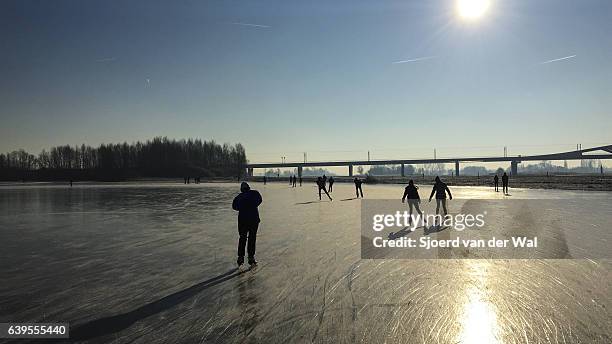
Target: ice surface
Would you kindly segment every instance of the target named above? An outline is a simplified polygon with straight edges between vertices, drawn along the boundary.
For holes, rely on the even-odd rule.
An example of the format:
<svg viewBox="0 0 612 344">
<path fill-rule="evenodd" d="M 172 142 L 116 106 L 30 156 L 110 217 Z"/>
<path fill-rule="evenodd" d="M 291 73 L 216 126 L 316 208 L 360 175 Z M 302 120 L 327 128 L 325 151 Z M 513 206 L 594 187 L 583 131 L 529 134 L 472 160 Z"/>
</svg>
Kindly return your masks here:
<svg viewBox="0 0 612 344">
<path fill-rule="evenodd" d="M 341 343 L 364 342 L 409 343 L 611 343 L 612 330 L 611 297 L 611 265 L 609 260 L 360 260 L 360 200 L 355 200 L 352 185 L 335 183 L 332 202 L 319 200 L 314 183 L 293 189 L 284 183 L 252 184 L 263 196 L 257 253 L 260 266 L 252 271 L 235 271 L 237 233 L 235 212 L 231 210 L 231 201 L 238 190 L 238 184 L 76 184 L 72 189 L 62 185 L 0 186 L 0 322 L 70 322 L 73 338 L 97 343 L 239 342 L 254 343 L 318 342 Z M 511 189 L 512 198 L 590 198 L 612 205 L 612 193 Z M 366 198 L 401 198 L 403 187 L 396 185 L 363 185 Z M 504 198 L 488 188 L 452 187 L 455 198 Z M 429 186 L 421 187 L 421 198 L 428 196 Z"/>
</svg>

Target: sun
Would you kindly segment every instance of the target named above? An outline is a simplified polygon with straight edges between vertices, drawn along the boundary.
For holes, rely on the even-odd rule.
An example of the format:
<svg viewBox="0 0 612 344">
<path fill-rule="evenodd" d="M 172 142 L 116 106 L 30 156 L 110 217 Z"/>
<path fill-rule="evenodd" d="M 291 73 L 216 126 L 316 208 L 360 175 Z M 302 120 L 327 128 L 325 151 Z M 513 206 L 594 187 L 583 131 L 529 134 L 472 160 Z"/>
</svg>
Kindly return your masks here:
<svg viewBox="0 0 612 344">
<path fill-rule="evenodd" d="M 490 4 L 490 0 L 456 0 L 456 8 L 460 17 L 465 19 L 472 20 L 480 18 L 488 11 Z"/>
</svg>

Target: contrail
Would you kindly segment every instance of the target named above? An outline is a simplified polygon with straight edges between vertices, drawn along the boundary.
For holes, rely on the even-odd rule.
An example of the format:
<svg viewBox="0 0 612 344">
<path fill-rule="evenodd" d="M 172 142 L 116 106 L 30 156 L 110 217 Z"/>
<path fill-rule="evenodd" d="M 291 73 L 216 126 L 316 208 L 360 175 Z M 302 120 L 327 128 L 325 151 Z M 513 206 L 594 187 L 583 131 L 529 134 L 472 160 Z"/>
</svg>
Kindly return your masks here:
<svg viewBox="0 0 612 344">
<path fill-rule="evenodd" d="M 399 64 L 415 62 L 421 61 L 428 60 L 436 58 L 436 56 L 427 56 L 425 57 L 420 57 L 411 59 L 395 61 L 391 63 L 395 64 Z"/>
<path fill-rule="evenodd" d="M 103 58 L 95 60 L 95 62 L 99 63 L 110 62 L 115 61 L 116 59 L 115 57 L 111 57 L 109 58 Z"/>
<path fill-rule="evenodd" d="M 570 59 L 575 57 L 578 55 L 570 55 L 565 57 L 554 59 L 542 62 L 539 64 L 546 64 L 559 61 Z"/>
<path fill-rule="evenodd" d="M 235 25 L 244 26 L 262 28 L 271 28 L 271 26 L 265 25 L 256 24 L 239 22 L 231 22 L 228 24 Z"/>
</svg>

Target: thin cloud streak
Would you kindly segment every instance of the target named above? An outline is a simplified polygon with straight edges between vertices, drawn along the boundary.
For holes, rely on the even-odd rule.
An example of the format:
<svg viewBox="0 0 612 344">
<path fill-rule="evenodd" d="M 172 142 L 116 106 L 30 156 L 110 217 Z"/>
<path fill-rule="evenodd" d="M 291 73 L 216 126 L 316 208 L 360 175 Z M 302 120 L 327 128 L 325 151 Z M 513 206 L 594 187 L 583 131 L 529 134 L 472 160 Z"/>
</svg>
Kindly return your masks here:
<svg viewBox="0 0 612 344">
<path fill-rule="evenodd" d="M 436 58 L 436 56 L 428 56 L 424 57 L 420 57 L 411 59 L 395 61 L 391 63 L 393 64 L 399 64 L 416 62 L 428 60 Z"/>
<path fill-rule="evenodd" d="M 568 56 L 560 58 L 549 60 L 539 63 L 541 64 L 547 64 L 549 63 L 561 61 L 573 58 L 577 56 L 578 55 L 572 55 Z"/>
<path fill-rule="evenodd" d="M 248 23 L 240 22 L 231 22 L 228 24 L 234 25 L 250 27 L 263 28 L 271 28 L 271 26 L 265 25 Z"/>
</svg>

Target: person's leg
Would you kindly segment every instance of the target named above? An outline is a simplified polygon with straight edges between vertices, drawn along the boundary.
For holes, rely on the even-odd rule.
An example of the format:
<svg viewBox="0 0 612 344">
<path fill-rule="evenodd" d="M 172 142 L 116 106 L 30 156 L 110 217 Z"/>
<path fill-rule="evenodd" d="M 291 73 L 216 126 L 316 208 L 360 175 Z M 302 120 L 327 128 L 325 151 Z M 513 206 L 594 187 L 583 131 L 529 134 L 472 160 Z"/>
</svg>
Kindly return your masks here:
<svg viewBox="0 0 612 344">
<path fill-rule="evenodd" d="M 423 213 L 422 212 L 420 209 L 418 201 L 414 201 L 414 205 L 416 210 L 418 214 L 422 216 Z"/>
<path fill-rule="evenodd" d="M 361 193 L 361 198 L 363 198 L 363 193 L 361 185 L 359 188 L 360 195 Z"/>
<path fill-rule="evenodd" d="M 319 186 L 319 198 L 321 201 L 321 189 Z"/>
<path fill-rule="evenodd" d="M 446 203 L 446 199 L 442 199 L 441 201 L 444 213 L 444 215 L 447 215 L 448 213 Z"/>
<path fill-rule="evenodd" d="M 237 252 L 238 256 L 238 264 L 240 265 L 244 262 L 245 248 L 247 241 L 248 232 L 248 228 L 243 224 L 239 223 L 238 228 L 239 233 L 238 250 Z"/>
<path fill-rule="evenodd" d="M 359 189 L 356 185 L 355 189 L 356 187 L 356 197 L 359 198 Z"/>
<path fill-rule="evenodd" d="M 408 223 L 410 224 L 412 222 L 413 208 L 413 204 L 412 200 L 409 199 L 407 202 L 408 202 L 409 210 L 409 218 Z"/>
<path fill-rule="evenodd" d="M 417 226 L 418 224 L 419 223 L 423 225 L 424 225 L 424 222 L 423 213 L 420 209 L 419 205 L 419 201 L 417 200 L 415 200 L 414 203 L 415 208 L 418 215 L 417 220 Z"/>
<path fill-rule="evenodd" d="M 330 200 L 331 202 L 332 199 L 327 190 L 325 188 L 323 189 Z"/>
<path fill-rule="evenodd" d="M 249 264 L 253 263 L 255 260 L 256 244 L 256 240 L 258 227 L 258 223 L 254 223 L 249 226 L 248 233 L 248 240 L 247 251 L 249 259 Z"/>
<path fill-rule="evenodd" d="M 414 203 L 414 207 L 419 215 L 419 217 L 417 217 L 417 222 L 423 223 L 423 213 L 419 207 L 419 202 L 418 200 L 414 200 L 413 203 Z"/>
<path fill-rule="evenodd" d="M 412 215 L 413 211 L 413 204 L 412 200 L 408 200 L 409 211 L 409 215 Z"/>
<path fill-rule="evenodd" d="M 439 217 L 440 209 L 441 200 L 436 198 L 436 216 L 434 218 L 434 226 L 438 225 L 437 224 L 437 221 Z M 440 215 L 440 226 L 442 223 L 442 219 Z"/>
</svg>

